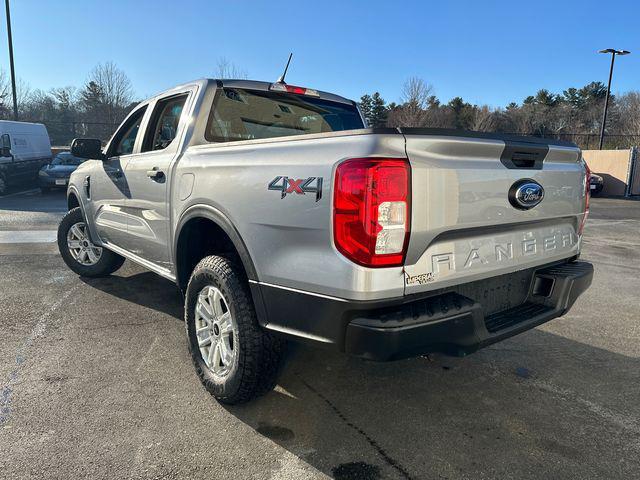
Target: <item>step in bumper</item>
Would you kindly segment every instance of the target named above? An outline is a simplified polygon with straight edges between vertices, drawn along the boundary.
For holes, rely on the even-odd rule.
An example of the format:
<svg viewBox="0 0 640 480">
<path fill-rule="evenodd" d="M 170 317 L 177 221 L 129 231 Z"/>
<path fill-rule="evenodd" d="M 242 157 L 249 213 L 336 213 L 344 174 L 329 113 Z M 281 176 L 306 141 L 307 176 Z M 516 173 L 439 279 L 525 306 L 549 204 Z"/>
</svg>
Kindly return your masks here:
<svg viewBox="0 0 640 480">
<path fill-rule="evenodd" d="M 593 266 L 586 262 L 574 262 L 538 270 L 533 274 L 530 293 L 523 304 L 504 311 L 485 316 L 479 303 L 457 293 L 452 292 L 391 308 L 364 312 L 351 320 L 347 327 L 345 341 L 345 351 L 361 357 L 382 361 L 408 357 L 431 352 L 439 352 L 456 355 L 465 355 L 483 347 L 510 337 L 565 314 L 581 294 L 590 286 L 593 275 Z"/>
</svg>

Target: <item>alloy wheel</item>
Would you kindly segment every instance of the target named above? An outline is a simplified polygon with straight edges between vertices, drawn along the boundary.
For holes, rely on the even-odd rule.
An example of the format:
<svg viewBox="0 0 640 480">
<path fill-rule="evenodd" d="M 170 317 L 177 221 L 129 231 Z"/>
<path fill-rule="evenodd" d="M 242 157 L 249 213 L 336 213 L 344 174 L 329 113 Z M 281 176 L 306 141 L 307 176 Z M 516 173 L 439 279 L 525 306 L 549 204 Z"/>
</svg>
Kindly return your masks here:
<svg viewBox="0 0 640 480">
<path fill-rule="evenodd" d="M 80 264 L 86 266 L 91 266 L 97 264 L 102 255 L 102 248 L 93 245 L 89 239 L 87 232 L 87 228 L 84 222 L 78 222 L 71 226 L 71 227 L 67 233 L 67 246 L 72 257 Z"/>
<path fill-rule="evenodd" d="M 237 336 L 237 329 L 225 298 L 219 289 L 213 286 L 206 286 L 199 292 L 195 310 L 195 319 L 196 335 L 201 355 L 206 365 L 216 376 L 223 377 L 229 374 L 237 360 L 238 353 Z"/>
</svg>

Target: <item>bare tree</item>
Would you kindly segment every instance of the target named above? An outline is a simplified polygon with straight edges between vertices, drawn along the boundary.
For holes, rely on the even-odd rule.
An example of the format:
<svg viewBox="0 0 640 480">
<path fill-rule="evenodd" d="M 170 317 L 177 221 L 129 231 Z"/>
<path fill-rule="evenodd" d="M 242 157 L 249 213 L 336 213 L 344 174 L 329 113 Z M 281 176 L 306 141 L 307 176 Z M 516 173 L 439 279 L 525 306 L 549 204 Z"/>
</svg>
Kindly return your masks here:
<svg viewBox="0 0 640 480">
<path fill-rule="evenodd" d="M 640 91 L 631 91 L 618 97 L 616 103 L 619 113 L 618 126 L 620 134 L 635 135 L 640 136 Z"/>
<path fill-rule="evenodd" d="M 11 86 L 9 77 L 4 69 L 0 69 L 0 118 L 13 118 L 13 108 Z M 16 84 L 16 92 L 18 109 L 21 115 L 28 107 L 33 92 L 29 84 L 18 77 Z"/>
<path fill-rule="evenodd" d="M 427 109 L 428 100 L 432 93 L 433 87 L 417 77 L 411 77 L 404 84 L 401 94 L 401 101 L 405 104 L 413 105 L 422 109 Z"/>
<path fill-rule="evenodd" d="M 27 82 L 20 78 L 16 79 L 16 92 L 18 111 L 22 112 L 27 109 L 30 102 L 33 91 L 31 87 Z"/>
<path fill-rule="evenodd" d="M 10 116 L 11 106 L 11 93 L 10 82 L 7 74 L 4 69 L 0 69 L 0 118 L 7 118 Z"/>
<path fill-rule="evenodd" d="M 248 75 L 246 71 L 240 68 L 226 58 L 222 57 L 218 59 L 216 67 L 215 75 L 217 78 L 238 79 L 247 79 Z"/>
<path fill-rule="evenodd" d="M 496 111 L 489 109 L 491 108 L 486 105 L 474 108 L 473 114 L 473 118 L 472 122 L 471 129 L 477 131 L 485 131 L 483 132 L 495 131 L 498 123 L 497 119 L 498 120 Z"/>
<path fill-rule="evenodd" d="M 133 90 L 131 82 L 125 73 L 110 61 L 103 64 L 99 64 L 90 72 L 87 83 L 89 85 L 92 81 L 99 89 L 102 96 L 102 101 L 105 107 L 106 118 L 101 120 L 110 123 L 116 123 L 122 120 L 123 113 L 131 104 L 133 100 Z"/>
<path fill-rule="evenodd" d="M 401 97 L 402 104 L 390 112 L 388 124 L 391 126 L 412 127 L 418 127 L 427 125 L 429 115 L 427 111 L 433 88 L 423 80 L 417 77 L 411 77 L 405 83 L 402 90 Z"/>
</svg>

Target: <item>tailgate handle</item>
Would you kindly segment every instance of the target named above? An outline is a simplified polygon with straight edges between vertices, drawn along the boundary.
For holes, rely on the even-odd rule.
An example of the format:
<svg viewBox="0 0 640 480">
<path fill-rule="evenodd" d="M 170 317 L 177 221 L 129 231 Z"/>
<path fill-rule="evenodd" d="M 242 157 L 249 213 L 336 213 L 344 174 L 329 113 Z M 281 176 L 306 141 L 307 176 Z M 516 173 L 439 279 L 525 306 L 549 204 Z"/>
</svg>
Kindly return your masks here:
<svg viewBox="0 0 640 480">
<path fill-rule="evenodd" d="M 538 170 L 542 169 L 543 162 L 549 150 L 549 144 L 532 143 L 519 141 L 513 141 L 507 140 L 500 159 L 501 163 L 506 167 L 510 169 L 534 169 Z"/>
<path fill-rule="evenodd" d="M 533 168 L 537 159 L 539 156 L 539 152 L 527 152 L 517 151 L 512 154 L 511 159 L 514 164 L 519 168 Z"/>
</svg>

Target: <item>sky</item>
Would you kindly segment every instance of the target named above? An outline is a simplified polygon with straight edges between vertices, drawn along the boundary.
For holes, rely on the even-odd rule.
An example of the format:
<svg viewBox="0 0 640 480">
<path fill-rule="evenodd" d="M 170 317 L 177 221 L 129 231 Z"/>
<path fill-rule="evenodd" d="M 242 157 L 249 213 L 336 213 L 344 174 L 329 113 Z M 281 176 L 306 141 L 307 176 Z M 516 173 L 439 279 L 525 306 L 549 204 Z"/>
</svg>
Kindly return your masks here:
<svg viewBox="0 0 640 480">
<path fill-rule="evenodd" d="M 633 54 L 617 58 L 612 87 L 613 93 L 640 89 L 640 1 L 557 0 L 553 1 L 348 1 L 255 1 L 77 0 L 11 0 L 11 10 L 16 76 L 34 88 L 47 89 L 69 85 L 81 87 L 95 64 L 112 60 L 130 77 L 139 100 L 191 79 L 215 76 L 219 59 L 226 58 L 254 80 L 276 81 L 291 50 L 294 55 L 287 77 L 288 83 L 328 91 L 355 99 L 378 90 L 386 101 L 399 101 L 404 82 L 410 77 L 420 77 L 433 86 L 433 91 L 444 103 L 457 95 L 472 103 L 504 106 L 513 101 L 519 102 L 543 87 L 555 93 L 572 86 L 579 87 L 593 81 L 607 82 L 610 56 L 595 53 L 600 49 L 611 48 L 631 50 Z M 0 28 L 0 67 L 9 72 L 4 8 Z"/>
</svg>

